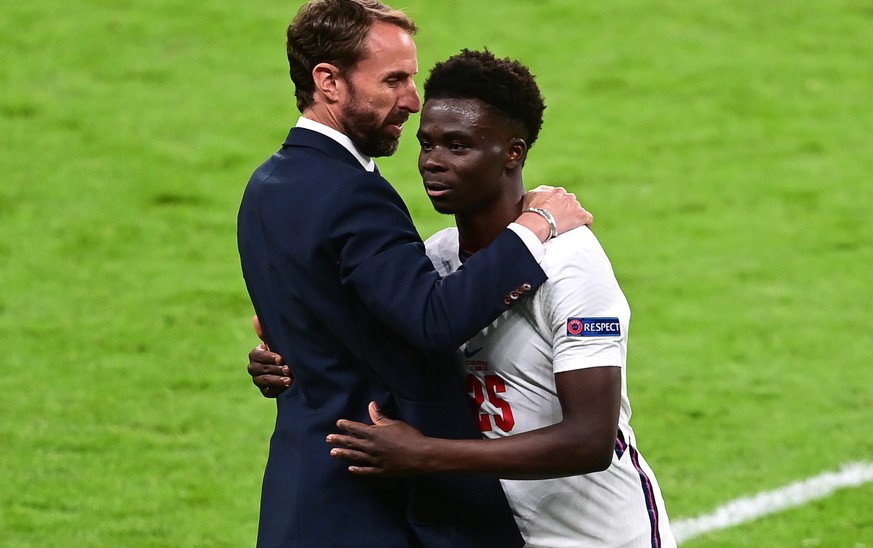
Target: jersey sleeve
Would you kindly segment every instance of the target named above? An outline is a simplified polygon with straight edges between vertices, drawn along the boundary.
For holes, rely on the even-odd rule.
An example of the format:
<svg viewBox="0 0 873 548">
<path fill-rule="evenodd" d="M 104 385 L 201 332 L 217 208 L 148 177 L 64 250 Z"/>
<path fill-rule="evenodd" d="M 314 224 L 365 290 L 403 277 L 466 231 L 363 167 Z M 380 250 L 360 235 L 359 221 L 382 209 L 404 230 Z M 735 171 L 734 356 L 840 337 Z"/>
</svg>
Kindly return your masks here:
<svg viewBox="0 0 873 548">
<path fill-rule="evenodd" d="M 615 277 L 608 259 L 602 250 L 586 248 L 569 254 L 555 272 L 547 268 L 549 279 L 541 289 L 544 304 L 543 308 L 552 341 L 554 373 L 601 366 L 621 366 L 623 361 L 623 346 L 626 340 L 629 321 L 629 309 Z"/>
</svg>

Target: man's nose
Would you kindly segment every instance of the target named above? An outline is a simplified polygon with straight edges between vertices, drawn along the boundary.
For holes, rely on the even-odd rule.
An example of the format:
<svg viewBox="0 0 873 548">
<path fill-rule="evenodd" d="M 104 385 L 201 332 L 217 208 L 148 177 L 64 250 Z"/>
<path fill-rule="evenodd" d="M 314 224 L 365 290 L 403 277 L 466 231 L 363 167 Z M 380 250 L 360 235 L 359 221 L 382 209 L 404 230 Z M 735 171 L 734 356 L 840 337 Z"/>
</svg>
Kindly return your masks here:
<svg viewBox="0 0 873 548">
<path fill-rule="evenodd" d="M 416 87 L 414 80 L 410 79 L 410 82 L 398 105 L 401 108 L 411 113 L 418 113 L 421 109 L 421 100 Z"/>
</svg>

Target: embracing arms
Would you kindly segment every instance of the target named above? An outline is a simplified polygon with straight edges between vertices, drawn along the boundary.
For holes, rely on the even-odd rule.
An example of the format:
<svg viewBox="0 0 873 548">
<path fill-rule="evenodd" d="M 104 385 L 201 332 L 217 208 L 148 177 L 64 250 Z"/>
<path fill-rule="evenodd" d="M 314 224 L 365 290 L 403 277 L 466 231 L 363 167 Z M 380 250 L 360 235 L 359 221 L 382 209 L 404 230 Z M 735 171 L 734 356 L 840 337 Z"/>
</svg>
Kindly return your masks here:
<svg viewBox="0 0 873 548">
<path fill-rule="evenodd" d="M 504 438 L 487 440 L 453 440 L 426 437 L 405 423 L 384 417 L 374 402 L 370 404 L 371 425 L 344 420 L 337 422 L 342 434 L 331 434 L 326 440 L 335 447 L 330 451 L 332 456 L 353 461 L 349 468 L 351 472 L 364 475 L 403 475 L 447 471 L 475 471 L 508 478 L 536 478 L 583 474 L 606 469 L 611 462 L 616 436 L 621 390 L 621 368 L 613 366 L 604 366 L 565 372 L 556 374 L 556 385 L 563 415 L 562 421 L 550 426 Z M 263 344 L 251 351 L 248 372 L 265 397 L 274 397 L 293 382 L 287 366 L 279 355 L 271 352 Z"/>
<path fill-rule="evenodd" d="M 505 478 L 532 479 L 582 474 L 604 470 L 610 465 L 615 444 L 620 403 L 621 367 L 603 366 L 556 374 L 556 385 L 564 418 L 554 425 L 498 439 L 470 440 L 452 440 L 426 437 L 407 424 L 384 417 L 374 403 L 369 407 L 373 426 L 341 419 L 336 425 L 345 433 L 328 435 L 327 442 L 334 446 L 331 456 L 353 461 L 349 471 L 364 475 L 405 475 L 451 471 L 482 472 Z"/>
</svg>

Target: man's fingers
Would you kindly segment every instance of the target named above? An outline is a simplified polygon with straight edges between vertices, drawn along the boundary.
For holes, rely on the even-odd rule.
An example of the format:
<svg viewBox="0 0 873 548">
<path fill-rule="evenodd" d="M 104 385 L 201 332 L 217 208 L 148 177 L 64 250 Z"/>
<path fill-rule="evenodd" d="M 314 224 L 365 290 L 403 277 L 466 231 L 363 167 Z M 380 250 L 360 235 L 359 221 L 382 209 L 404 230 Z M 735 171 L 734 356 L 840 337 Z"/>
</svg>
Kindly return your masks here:
<svg viewBox="0 0 873 548">
<path fill-rule="evenodd" d="M 554 190 L 556 187 L 551 186 L 547 185 L 540 185 L 533 189 L 533 191 L 537 191 Z"/>
<path fill-rule="evenodd" d="M 384 470 L 378 467 L 374 466 L 370 467 L 370 466 L 365 467 L 352 465 L 348 467 L 348 471 L 354 474 L 359 475 L 384 475 Z"/>
<path fill-rule="evenodd" d="M 378 426 L 383 427 L 392 425 L 397 423 L 398 421 L 390 418 L 383 414 L 381 409 L 375 401 L 371 401 L 368 407 L 369 414 L 374 426 Z"/>
<path fill-rule="evenodd" d="M 251 376 L 271 375 L 291 378 L 290 371 L 287 366 L 271 365 L 258 362 L 250 362 L 247 367 L 247 370 Z"/>
<path fill-rule="evenodd" d="M 357 461 L 366 458 L 366 454 L 354 450 L 342 448 L 331 448 L 330 453 L 331 457 L 338 459 L 356 460 Z"/>
<path fill-rule="evenodd" d="M 283 390 L 289 387 L 293 382 L 291 378 L 286 376 L 265 374 L 262 374 L 253 376 L 252 380 L 255 385 L 261 389 L 268 388 Z"/>
<path fill-rule="evenodd" d="M 371 401 L 368 407 L 369 414 L 372 421 L 374 425 L 381 426 L 387 426 L 395 421 L 389 418 L 382 413 L 381 409 L 375 401 Z"/>
<path fill-rule="evenodd" d="M 258 337 L 262 341 L 266 342 L 264 336 L 261 324 L 257 315 L 254 315 L 252 319 L 253 326 Z"/>
<path fill-rule="evenodd" d="M 363 437 L 372 426 L 357 422 L 343 419 L 336 422 L 339 429 L 358 437 Z"/>
<path fill-rule="evenodd" d="M 250 351 L 249 356 L 250 361 L 265 364 L 285 365 L 284 361 L 280 355 L 270 351 L 264 343 L 261 343 Z"/>
<path fill-rule="evenodd" d="M 263 396 L 267 398 L 276 398 L 293 384 L 293 379 L 284 376 L 274 375 L 260 375 L 256 376 L 252 375 L 252 381 L 258 388 Z"/>
<path fill-rule="evenodd" d="M 249 356 L 250 362 L 247 367 L 247 371 L 252 378 L 252 382 L 258 387 L 264 397 L 275 398 L 294 383 L 288 367 L 277 353 L 270 352 L 266 344 L 262 343 L 250 351 Z"/>
<path fill-rule="evenodd" d="M 330 450 L 331 457 L 339 459 L 344 459 L 354 461 L 359 464 L 364 464 L 371 465 L 375 464 L 375 459 L 366 453 L 364 452 L 342 447 L 335 447 Z"/>
<path fill-rule="evenodd" d="M 359 475 L 380 475 L 384 473 L 383 469 L 379 467 L 377 462 L 371 457 L 365 453 L 347 449 L 337 448 L 333 448 L 330 453 L 332 458 L 348 460 L 357 463 L 348 467 L 349 472 Z"/>
<path fill-rule="evenodd" d="M 326 439 L 327 443 L 336 447 L 351 450 L 365 449 L 361 439 L 353 436 L 349 436 L 341 434 L 329 434 Z"/>
</svg>

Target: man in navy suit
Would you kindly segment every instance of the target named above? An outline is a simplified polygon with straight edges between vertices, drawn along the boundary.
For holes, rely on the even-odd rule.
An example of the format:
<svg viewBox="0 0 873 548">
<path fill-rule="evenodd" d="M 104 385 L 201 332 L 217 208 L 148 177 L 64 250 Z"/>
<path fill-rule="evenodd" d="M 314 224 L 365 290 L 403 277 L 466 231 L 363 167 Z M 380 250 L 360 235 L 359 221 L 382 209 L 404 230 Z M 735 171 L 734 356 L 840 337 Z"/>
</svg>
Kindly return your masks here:
<svg viewBox="0 0 873 548">
<path fill-rule="evenodd" d="M 288 29 L 287 53 L 299 111 L 303 114 L 281 148 L 253 172 L 239 210 L 238 241 L 244 278 L 268 345 L 282 355 L 294 356 L 295 384 L 277 398 L 277 419 L 263 484 L 258 544 L 265 547 L 282 546 L 520 546 L 522 542 L 497 480 L 473 475 L 423 476 L 409 480 L 353 477 L 324 450 L 325 439 L 340 417 L 363 421 L 369 400 L 430 436 L 478 439 L 466 396 L 455 371 L 453 350 L 546 280 L 538 262 L 543 253 L 542 240 L 591 220 L 573 197 L 559 189 L 527 193 L 525 213 L 455 274 L 442 278 L 435 272 L 401 198 L 376 169 L 372 158 L 393 154 L 407 117 L 421 109 L 413 78 L 418 69 L 413 38 L 416 27 L 406 15 L 374 0 L 319 0 L 304 5 Z"/>
</svg>

